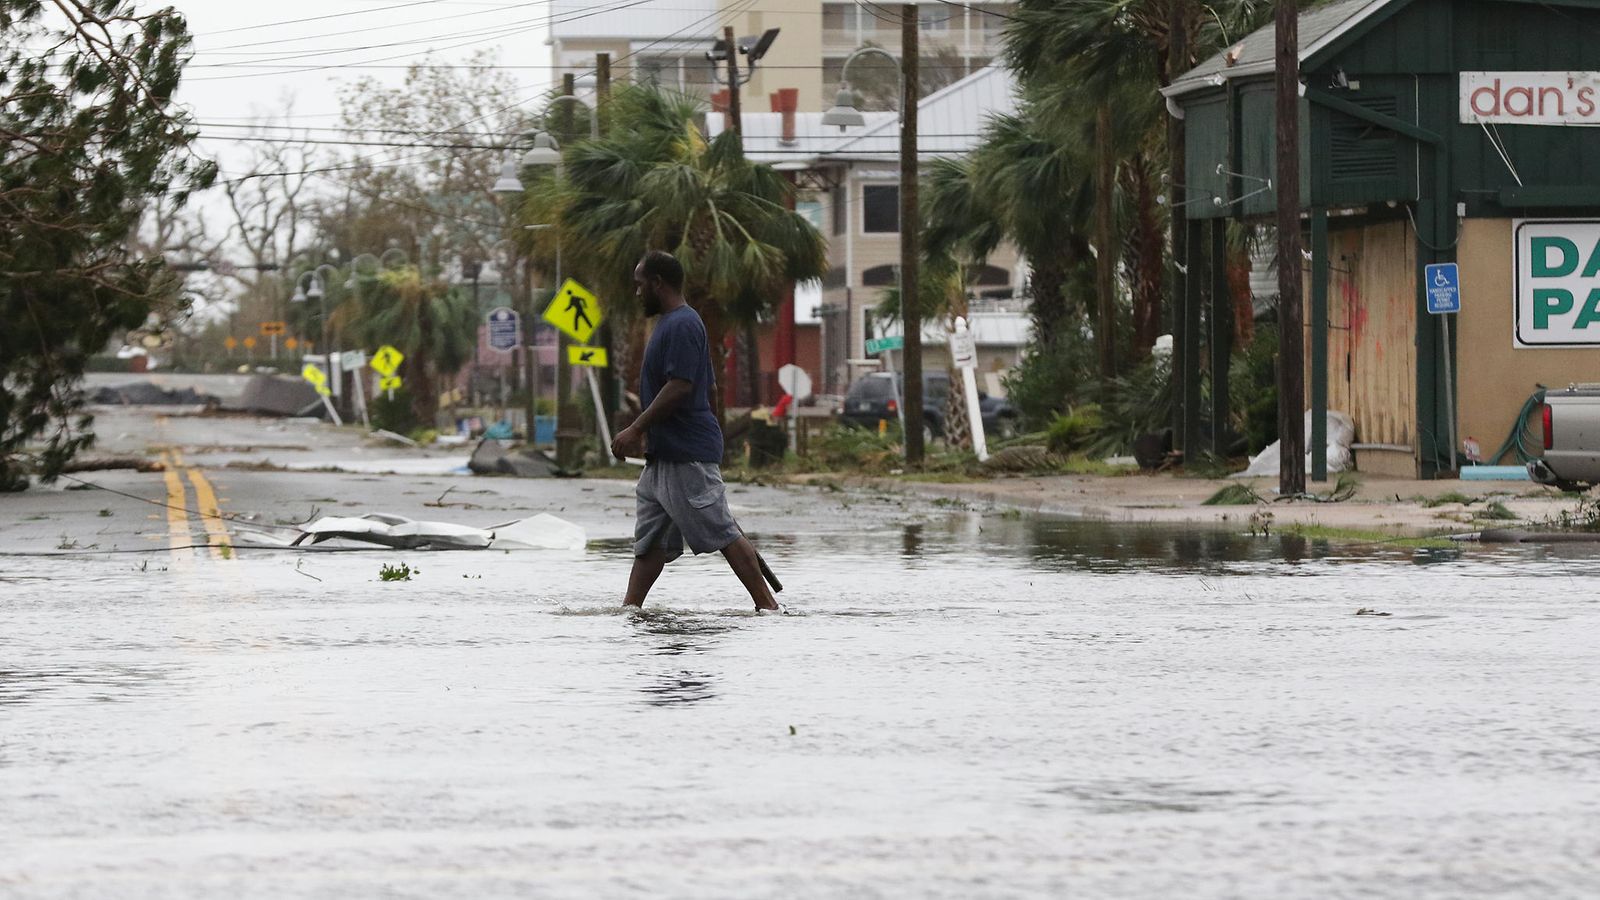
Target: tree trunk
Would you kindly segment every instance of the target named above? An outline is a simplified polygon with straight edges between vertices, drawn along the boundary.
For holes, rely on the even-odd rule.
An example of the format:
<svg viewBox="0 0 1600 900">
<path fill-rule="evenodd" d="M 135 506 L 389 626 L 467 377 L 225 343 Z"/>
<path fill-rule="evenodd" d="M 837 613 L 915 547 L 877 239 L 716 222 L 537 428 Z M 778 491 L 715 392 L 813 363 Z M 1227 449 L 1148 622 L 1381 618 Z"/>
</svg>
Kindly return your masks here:
<svg viewBox="0 0 1600 900">
<path fill-rule="evenodd" d="M 724 395 L 720 381 L 725 371 L 727 355 L 725 343 L 726 323 L 720 304 L 703 290 L 691 284 L 685 296 L 688 304 L 700 314 L 706 328 L 709 354 L 714 378 L 720 380 L 712 386 L 711 397 L 713 409 L 719 424 L 726 425 Z"/>
<path fill-rule="evenodd" d="M 1095 220 L 1097 313 L 1095 327 L 1100 375 L 1108 380 L 1116 375 L 1116 351 L 1115 274 L 1118 255 L 1115 251 L 1114 202 L 1117 161 L 1111 148 L 1112 130 L 1112 112 L 1108 103 L 1099 106 L 1096 119 L 1097 165 L 1095 188 Z"/>
<path fill-rule="evenodd" d="M 414 380 L 413 394 L 413 412 L 420 420 L 421 427 L 428 429 L 434 428 L 437 418 L 438 404 L 436 381 L 429 345 L 432 332 L 431 310 L 425 296 L 417 307 L 418 330 L 420 338 L 414 354 L 407 367 Z"/>
<path fill-rule="evenodd" d="M 1136 221 L 1131 239 L 1131 260 L 1133 271 L 1133 353 L 1139 359 L 1147 358 L 1161 330 L 1161 308 L 1165 286 L 1165 234 L 1159 215 L 1158 192 L 1148 159 L 1141 156 L 1127 168 L 1128 185 L 1134 200 Z"/>
<path fill-rule="evenodd" d="M 1227 278 L 1229 293 L 1233 307 L 1233 338 L 1236 349 L 1246 347 L 1254 340 L 1254 314 L 1253 297 L 1250 285 L 1252 266 L 1250 255 L 1247 249 L 1231 248 L 1228 253 Z"/>
<path fill-rule="evenodd" d="M 1062 329 L 1068 326 L 1071 318 L 1069 307 L 1065 294 L 1069 265 L 1057 252 L 1055 256 L 1030 258 L 1030 285 L 1032 296 L 1030 305 L 1034 328 L 1034 338 L 1041 346 L 1053 346 Z"/>
</svg>

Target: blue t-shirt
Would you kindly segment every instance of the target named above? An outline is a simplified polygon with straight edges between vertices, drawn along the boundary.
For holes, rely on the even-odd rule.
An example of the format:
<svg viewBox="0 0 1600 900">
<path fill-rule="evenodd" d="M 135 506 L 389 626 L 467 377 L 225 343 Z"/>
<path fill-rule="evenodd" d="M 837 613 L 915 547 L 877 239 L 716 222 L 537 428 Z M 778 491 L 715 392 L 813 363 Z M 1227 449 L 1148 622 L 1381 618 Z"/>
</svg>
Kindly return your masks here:
<svg viewBox="0 0 1600 900">
<path fill-rule="evenodd" d="M 647 409 L 670 378 L 677 378 L 692 382 L 693 389 L 687 399 L 668 417 L 648 430 L 648 457 L 667 462 L 692 462 L 721 463 L 724 449 L 722 432 L 710 401 L 716 383 L 708 351 L 707 333 L 701 318 L 694 309 L 685 305 L 661 315 L 646 347 L 641 374 L 640 401 Z"/>
</svg>

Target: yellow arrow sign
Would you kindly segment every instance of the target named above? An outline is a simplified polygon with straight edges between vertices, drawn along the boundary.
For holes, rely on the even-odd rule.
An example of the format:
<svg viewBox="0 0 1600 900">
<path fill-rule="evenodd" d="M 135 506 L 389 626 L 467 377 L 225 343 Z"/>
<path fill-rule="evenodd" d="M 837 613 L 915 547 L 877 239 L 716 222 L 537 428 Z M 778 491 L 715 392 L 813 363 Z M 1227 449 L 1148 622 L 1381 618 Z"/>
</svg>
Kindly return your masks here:
<svg viewBox="0 0 1600 900">
<path fill-rule="evenodd" d="M 597 296 L 572 279 L 567 279 L 544 312 L 542 318 L 580 344 L 587 343 L 602 320 L 602 308 Z"/>
<path fill-rule="evenodd" d="M 369 364 L 372 369 L 385 376 L 393 375 L 405 357 L 398 349 L 390 345 L 384 345 L 375 352 Z"/>
<path fill-rule="evenodd" d="M 568 346 L 567 351 L 569 365 L 600 367 L 608 367 L 606 350 L 602 348 L 579 346 Z"/>
<path fill-rule="evenodd" d="M 331 391 L 327 385 L 327 377 L 322 369 L 312 364 L 306 364 L 302 370 L 302 377 L 314 386 L 318 394 L 325 396 L 331 395 Z"/>
<path fill-rule="evenodd" d="M 387 391 L 399 389 L 402 385 L 402 380 L 399 376 L 382 376 L 377 389 Z"/>
</svg>

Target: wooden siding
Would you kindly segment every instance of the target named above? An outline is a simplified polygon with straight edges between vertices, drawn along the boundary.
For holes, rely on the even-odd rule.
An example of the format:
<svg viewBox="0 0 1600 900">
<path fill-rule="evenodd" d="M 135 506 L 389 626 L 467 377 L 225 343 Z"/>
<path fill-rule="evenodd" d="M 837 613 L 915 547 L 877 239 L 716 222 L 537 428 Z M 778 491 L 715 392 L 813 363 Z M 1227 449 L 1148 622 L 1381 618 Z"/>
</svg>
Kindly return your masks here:
<svg viewBox="0 0 1600 900">
<path fill-rule="evenodd" d="M 1415 247 L 1407 222 L 1400 221 L 1329 231 L 1329 409 L 1346 413 L 1356 422 L 1356 442 L 1412 446 L 1417 420 L 1415 397 Z M 1310 321 L 1306 322 L 1306 347 L 1310 347 Z M 1308 270 L 1305 295 L 1311 295 Z M 1307 385 L 1311 381 L 1308 356 Z"/>
</svg>

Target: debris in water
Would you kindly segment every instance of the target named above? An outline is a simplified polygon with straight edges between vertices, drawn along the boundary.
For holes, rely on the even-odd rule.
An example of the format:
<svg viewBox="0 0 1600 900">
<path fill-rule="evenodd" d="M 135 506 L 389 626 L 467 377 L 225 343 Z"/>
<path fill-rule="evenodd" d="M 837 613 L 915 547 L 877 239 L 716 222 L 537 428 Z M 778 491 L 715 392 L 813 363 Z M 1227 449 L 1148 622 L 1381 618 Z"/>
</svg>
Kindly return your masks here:
<svg viewBox="0 0 1600 900">
<path fill-rule="evenodd" d="M 413 574 L 420 574 L 420 570 L 414 570 L 407 564 L 403 562 L 397 565 L 384 564 L 380 569 L 379 577 L 382 582 L 411 581 Z"/>
<path fill-rule="evenodd" d="M 1378 611 L 1372 608 L 1363 607 L 1356 611 L 1354 615 L 1361 616 L 1370 616 L 1387 617 L 1392 615 L 1391 613 Z"/>
</svg>

